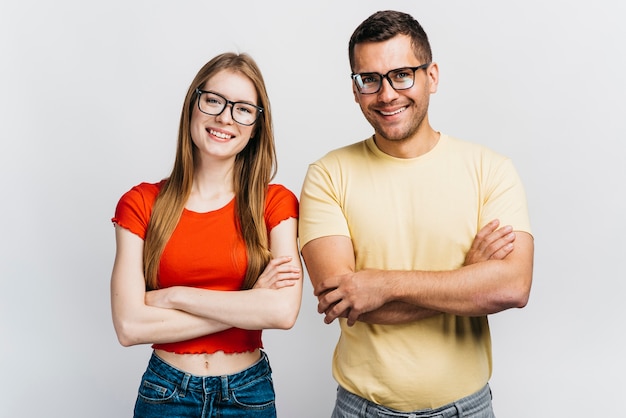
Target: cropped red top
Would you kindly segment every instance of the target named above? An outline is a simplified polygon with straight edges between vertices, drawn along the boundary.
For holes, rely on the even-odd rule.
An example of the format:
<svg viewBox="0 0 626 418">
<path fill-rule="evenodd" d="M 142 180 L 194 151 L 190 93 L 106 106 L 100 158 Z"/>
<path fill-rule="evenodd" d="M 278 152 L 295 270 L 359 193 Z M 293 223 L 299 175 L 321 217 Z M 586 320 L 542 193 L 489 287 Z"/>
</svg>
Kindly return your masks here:
<svg viewBox="0 0 626 418">
<path fill-rule="evenodd" d="M 217 210 L 204 213 L 194 212 L 184 209 L 179 222 L 168 242 L 161 257 L 158 277 L 160 287 L 185 286 L 217 290 L 236 291 L 241 289 L 247 267 L 247 256 L 244 242 L 237 228 L 235 217 L 235 203 L 233 199 L 225 206 Z M 153 345 L 153 349 L 160 349 L 181 354 L 213 353 L 219 351 L 234 353 L 249 351 L 263 347 L 261 339 L 261 330 L 247 330 L 236 328 L 231 328 L 220 332 L 185 341 Z M 153 205 L 163 182 L 154 184 L 150 183 L 141 183 L 124 194 L 118 202 L 112 221 L 125 228 L 144 239 Z M 265 207 L 265 221 L 268 232 L 286 218 L 298 218 L 298 201 L 295 195 L 282 185 L 273 184 L 269 186 Z"/>
</svg>

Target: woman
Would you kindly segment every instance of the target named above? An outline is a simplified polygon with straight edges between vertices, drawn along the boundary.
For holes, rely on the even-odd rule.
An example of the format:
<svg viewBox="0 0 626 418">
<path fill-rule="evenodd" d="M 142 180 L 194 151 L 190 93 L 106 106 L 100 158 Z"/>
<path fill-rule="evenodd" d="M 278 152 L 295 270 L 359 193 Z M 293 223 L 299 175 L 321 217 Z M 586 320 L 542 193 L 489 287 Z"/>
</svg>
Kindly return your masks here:
<svg viewBox="0 0 626 418">
<path fill-rule="evenodd" d="M 111 289 L 113 322 L 120 343 L 125 346 L 150 343 L 154 350 L 140 386 L 135 408 L 135 417 L 189 417 L 212 416 L 214 410 L 222 417 L 272 417 L 276 415 L 274 390 L 267 356 L 262 350 L 261 333 L 263 329 L 289 329 L 294 325 L 300 308 L 302 285 L 302 273 L 297 244 L 298 201 L 294 194 L 281 185 L 269 184 L 277 169 L 270 105 L 262 75 L 253 59 L 245 54 L 224 53 L 214 58 L 199 71 L 187 92 L 181 116 L 175 162 L 170 176 L 157 184 L 140 183 L 121 197 L 114 216 L 117 250 L 112 274 Z"/>
</svg>

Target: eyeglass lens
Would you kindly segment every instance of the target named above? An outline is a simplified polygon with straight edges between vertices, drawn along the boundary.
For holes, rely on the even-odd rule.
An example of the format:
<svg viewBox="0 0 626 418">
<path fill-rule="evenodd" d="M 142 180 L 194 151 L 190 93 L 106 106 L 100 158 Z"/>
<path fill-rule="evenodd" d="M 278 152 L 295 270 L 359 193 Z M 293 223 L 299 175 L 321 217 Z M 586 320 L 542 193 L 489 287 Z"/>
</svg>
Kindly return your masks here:
<svg viewBox="0 0 626 418">
<path fill-rule="evenodd" d="M 243 125 L 252 125 L 257 119 L 260 112 L 258 108 L 247 103 L 241 102 L 230 102 L 223 97 L 215 93 L 209 92 L 201 92 L 198 102 L 200 110 L 204 113 L 211 115 L 218 115 L 222 113 L 229 102 L 231 105 L 231 115 L 234 121 Z"/>
<path fill-rule="evenodd" d="M 397 90 L 408 89 L 412 87 L 414 83 L 415 73 L 413 69 L 409 68 L 403 68 L 399 69 L 396 69 L 389 72 L 384 76 L 377 73 L 365 73 L 359 75 L 361 81 L 360 86 L 361 93 L 373 93 L 378 91 L 382 84 L 383 77 L 387 78 L 393 88 Z"/>
</svg>

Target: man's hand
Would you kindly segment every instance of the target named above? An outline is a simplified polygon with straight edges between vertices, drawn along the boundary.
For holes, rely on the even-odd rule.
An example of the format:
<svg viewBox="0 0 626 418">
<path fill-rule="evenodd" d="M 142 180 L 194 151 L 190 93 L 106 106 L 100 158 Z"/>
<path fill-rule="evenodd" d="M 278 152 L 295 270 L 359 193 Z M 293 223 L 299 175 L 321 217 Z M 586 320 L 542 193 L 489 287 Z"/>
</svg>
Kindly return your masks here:
<svg viewBox="0 0 626 418">
<path fill-rule="evenodd" d="M 497 229 L 499 225 L 499 220 L 493 220 L 483 227 L 477 234 L 465 258 L 464 264 L 465 266 L 489 260 L 503 260 L 514 248 L 513 243 L 516 238 L 511 226 L 507 226 Z"/>
<path fill-rule="evenodd" d="M 383 293 L 380 288 L 381 284 L 376 270 L 363 270 L 356 273 L 351 273 L 332 277 L 325 280 L 315 289 L 315 294 L 318 298 L 318 312 L 325 314 L 324 322 L 328 324 L 340 317 L 347 318 L 348 325 L 351 326 L 356 322 L 360 314 L 372 311 L 378 309 L 386 303 Z"/>
</svg>

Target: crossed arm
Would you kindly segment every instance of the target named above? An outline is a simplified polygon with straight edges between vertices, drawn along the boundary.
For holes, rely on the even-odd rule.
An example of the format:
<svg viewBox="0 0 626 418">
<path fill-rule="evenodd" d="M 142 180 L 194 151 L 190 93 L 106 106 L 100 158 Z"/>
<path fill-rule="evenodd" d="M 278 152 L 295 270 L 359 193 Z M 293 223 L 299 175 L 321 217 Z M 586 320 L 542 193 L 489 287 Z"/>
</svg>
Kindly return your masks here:
<svg viewBox="0 0 626 418">
<path fill-rule="evenodd" d="M 116 243 L 117 247 L 111 281 L 111 302 L 114 326 L 120 343 L 125 346 L 148 343 L 163 343 L 180 341 L 222 331 L 232 327 L 247 329 L 290 329 L 294 324 L 300 308 L 302 287 L 302 268 L 297 246 L 297 219 L 289 218 L 273 228 L 270 234 L 271 252 L 275 255 L 259 278 L 253 289 L 238 291 L 217 291 L 186 287 L 173 287 L 146 292 L 142 265 L 143 239 L 116 224 Z"/>
<path fill-rule="evenodd" d="M 528 300 L 532 279 L 533 251 L 533 237 L 526 232 L 513 232 L 509 226 L 498 229 L 499 223 L 495 220 L 486 225 L 476 236 L 462 267 L 448 271 L 411 271 L 367 270 L 355 271 L 354 251 L 350 239 L 344 236 L 329 236 L 316 239 L 306 244 L 301 250 L 318 302 L 318 312 L 325 314 L 324 321 L 330 323 L 340 317 L 347 318 L 348 325 L 352 325 L 357 321 L 382 324 L 402 323 L 421 319 L 444 312 L 464 316 L 477 316 L 495 313 L 509 308 L 525 306 Z"/>
</svg>

